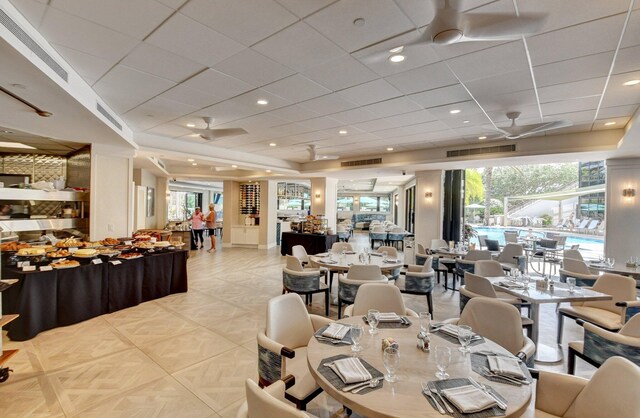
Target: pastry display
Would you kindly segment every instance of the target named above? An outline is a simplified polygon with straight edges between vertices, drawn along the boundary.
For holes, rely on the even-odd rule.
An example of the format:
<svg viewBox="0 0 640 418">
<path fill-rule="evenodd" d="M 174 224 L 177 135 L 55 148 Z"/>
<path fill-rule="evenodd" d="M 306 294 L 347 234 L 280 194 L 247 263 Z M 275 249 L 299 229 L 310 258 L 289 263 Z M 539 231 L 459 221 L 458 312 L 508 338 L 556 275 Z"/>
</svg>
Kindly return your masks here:
<svg viewBox="0 0 640 418">
<path fill-rule="evenodd" d="M 99 252 L 95 249 L 93 248 L 81 248 L 83 249 L 78 249 L 73 255 L 73 256 L 83 258 L 87 258 L 96 256 Z"/>
<path fill-rule="evenodd" d="M 100 246 L 103 245 L 100 241 L 95 241 L 97 242 L 82 242 L 82 247 L 85 248 L 95 248 Z"/>
<path fill-rule="evenodd" d="M 171 243 L 168 241 L 158 241 L 153 244 L 156 247 L 166 247 L 171 246 Z"/>
<path fill-rule="evenodd" d="M 133 247 L 130 245 L 115 245 L 113 248 L 117 250 L 121 250 L 122 251 L 131 249 Z"/>
<path fill-rule="evenodd" d="M 81 241 L 73 238 L 66 238 L 68 239 L 63 239 L 59 241 L 55 244 L 56 247 L 61 248 L 79 247 L 82 243 Z"/>
<path fill-rule="evenodd" d="M 118 258 L 123 259 L 134 259 L 139 258 L 144 256 L 140 253 L 131 252 L 133 253 L 122 254 L 118 256 Z"/>
<path fill-rule="evenodd" d="M 99 247 L 101 248 L 97 248 L 96 250 L 99 255 L 110 256 L 114 256 L 120 254 L 120 251 L 117 250 L 113 248 L 103 247 Z"/>
<path fill-rule="evenodd" d="M 142 249 L 149 249 L 154 248 L 154 243 L 152 243 L 148 241 L 140 241 L 142 242 L 138 242 L 134 243 L 134 247 Z"/>
<path fill-rule="evenodd" d="M 30 246 L 32 245 L 22 242 L 12 241 L 14 242 L 9 242 L 1 244 L 0 245 L 0 251 L 4 252 L 8 252 L 17 251 L 21 249 L 28 248 L 32 247 Z"/>
<path fill-rule="evenodd" d="M 120 241 L 116 239 L 111 237 L 108 237 L 101 241 L 102 246 L 103 245 L 116 245 L 120 244 Z"/>
<path fill-rule="evenodd" d="M 181 247 L 185 245 L 182 241 L 170 241 L 170 244 L 173 246 L 177 247 Z"/>
<path fill-rule="evenodd" d="M 23 248 L 18 250 L 17 255 L 20 256 L 40 256 L 45 254 L 46 252 L 44 248 Z"/>
<path fill-rule="evenodd" d="M 72 268 L 80 266 L 80 262 L 73 260 L 62 259 L 54 262 L 49 265 L 55 269 L 57 269 Z"/>
<path fill-rule="evenodd" d="M 134 235 L 134 239 L 138 241 L 149 241 L 151 238 L 151 236 L 147 234 L 137 234 L 139 235 Z"/>
<path fill-rule="evenodd" d="M 45 255 L 49 258 L 60 258 L 69 257 L 71 254 L 68 250 L 64 249 L 60 249 L 56 251 L 49 252 Z"/>
</svg>

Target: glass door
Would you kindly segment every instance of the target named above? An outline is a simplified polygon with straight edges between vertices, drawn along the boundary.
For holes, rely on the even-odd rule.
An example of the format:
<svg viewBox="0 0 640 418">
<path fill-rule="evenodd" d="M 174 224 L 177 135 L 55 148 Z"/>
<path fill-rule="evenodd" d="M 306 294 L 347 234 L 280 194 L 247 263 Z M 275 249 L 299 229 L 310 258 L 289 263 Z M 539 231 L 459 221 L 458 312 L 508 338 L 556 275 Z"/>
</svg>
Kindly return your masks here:
<svg viewBox="0 0 640 418">
<path fill-rule="evenodd" d="M 415 213 L 415 186 L 412 186 L 405 191 L 405 220 L 406 230 L 409 232 L 414 233 Z"/>
</svg>

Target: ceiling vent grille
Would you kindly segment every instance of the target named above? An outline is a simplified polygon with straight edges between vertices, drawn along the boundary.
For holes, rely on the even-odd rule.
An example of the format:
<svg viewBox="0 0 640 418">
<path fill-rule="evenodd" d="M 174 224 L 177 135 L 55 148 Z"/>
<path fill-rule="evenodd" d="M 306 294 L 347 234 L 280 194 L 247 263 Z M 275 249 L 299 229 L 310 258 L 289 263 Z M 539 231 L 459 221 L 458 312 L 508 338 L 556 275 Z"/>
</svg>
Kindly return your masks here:
<svg viewBox="0 0 640 418">
<path fill-rule="evenodd" d="M 38 57 L 50 68 L 66 82 L 68 82 L 68 72 L 61 66 L 35 41 L 25 32 L 20 28 L 18 24 L 9 17 L 4 11 L 0 9 L 0 22 L 29 49 Z"/>
<path fill-rule="evenodd" d="M 362 166 L 369 165 L 381 164 L 382 162 L 382 158 L 374 158 L 372 159 L 358 160 L 341 162 L 341 166 L 344 167 Z"/>
<path fill-rule="evenodd" d="M 504 145 L 488 147 L 455 150 L 447 151 L 447 158 L 459 157 L 464 156 L 472 156 L 484 154 L 490 154 L 512 152 L 516 152 L 516 147 L 515 143 L 510 145 Z"/>
<path fill-rule="evenodd" d="M 99 113 L 100 113 L 107 119 L 116 127 L 119 129 L 117 130 L 122 130 L 122 126 L 105 108 L 99 103 L 97 103 L 97 109 Z"/>
</svg>

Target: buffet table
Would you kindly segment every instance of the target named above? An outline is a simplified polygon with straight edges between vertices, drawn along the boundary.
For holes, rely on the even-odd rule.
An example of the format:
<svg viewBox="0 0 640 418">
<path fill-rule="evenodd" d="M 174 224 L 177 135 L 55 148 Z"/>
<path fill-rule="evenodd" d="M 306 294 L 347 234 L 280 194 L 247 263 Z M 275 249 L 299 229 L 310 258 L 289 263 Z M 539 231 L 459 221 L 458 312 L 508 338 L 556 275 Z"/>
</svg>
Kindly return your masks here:
<svg viewBox="0 0 640 418">
<path fill-rule="evenodd" d="M 302 245 L 308 254 L 316 254 L 328 251 L 338 239 L 337 235 L 312 234 L 308 233 L 284 232 L 282 234 L 281 249 L 281 255 L 292 255 L 292 247 L 296 245 Z"/>
<path fill-rule="evenodd" d="M 137 259 L 121 260 L 121 264 L 115 265 L 105 260 L 102 264 L 85 264 L 74 268 L 46 271 L 24 272 L 16 268 L 2 267 L 2 278 L 14 278 L 20 281 L 2 294 L 2 301 L 5 311 L 20 314 L 20 317 L 7 326 L 8 336 L 11 340 L 20 341 L 31 339 L 40 332 L 57 327 L 74 324 L 103 314 L 112 312 L 175 293 L 187 292 L 187 264 L 188 250 L 176 250 L 149 254 Z"/>
</svg>

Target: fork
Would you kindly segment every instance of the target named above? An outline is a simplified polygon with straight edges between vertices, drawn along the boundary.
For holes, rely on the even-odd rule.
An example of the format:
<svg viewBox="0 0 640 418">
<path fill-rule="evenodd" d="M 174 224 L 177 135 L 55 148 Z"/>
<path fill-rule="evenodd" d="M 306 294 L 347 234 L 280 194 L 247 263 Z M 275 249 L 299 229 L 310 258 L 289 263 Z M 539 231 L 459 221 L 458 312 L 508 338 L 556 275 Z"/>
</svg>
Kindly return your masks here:
<svg viewBox="0 0 640 418">
<path fill-rule="evenodd" d="M 428 386 L 428 383 L 423 382 L 422 385 L 423 393 L 431 399 L 436 407 L 440 414 L 445 415 L 446 415 L 446 411 L 444 409 L 436 399 L 431 392 Z"/>
<path fill-rule="evenodd" d="M 435 382 L 429 382 L 428 381 L 427 386 L 431 392 L 437 396 L 445 407 L 447 411 L 451 414 L 455 413 L 447 401 L 445 401 L 445 400 L 440 393 L 440 392 L 436 387 L 434 383 Z"/>
<path fill-rule="evenodd" d="M 371 379 L 368 383 L 368 385 L 364 385 L 356 389 L 351 391 L 351 393 L 356 394 L 365 389 L 369 388 L 373 388 L 377 387 L 380 381 L 380 378 L 373 378 L 375 379 Z"/>
<path fill-rule="evenodd" d="M 471 377 L 468 378 L 472 385 L 486 393 L 486 394 L 490 396 L 495 400 L 497 405 L 499 409 L 505 410 L 507 409 L 507 405 L 501 400 L 485 385 L 481 384 L 476 381 Z"/>
<path fill-rule="evenodd" d="M 500 379 L 516 384 L 520 385 L 524 384 L 529 386 L 530 382 L 529 381 L 525 379 L 521 379 L 514 377 L 507 376 L 498 374 L 485 367 L 481 367 L 480 370 L 481 371 L 483 375 Z"/>
</svg>

